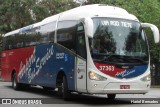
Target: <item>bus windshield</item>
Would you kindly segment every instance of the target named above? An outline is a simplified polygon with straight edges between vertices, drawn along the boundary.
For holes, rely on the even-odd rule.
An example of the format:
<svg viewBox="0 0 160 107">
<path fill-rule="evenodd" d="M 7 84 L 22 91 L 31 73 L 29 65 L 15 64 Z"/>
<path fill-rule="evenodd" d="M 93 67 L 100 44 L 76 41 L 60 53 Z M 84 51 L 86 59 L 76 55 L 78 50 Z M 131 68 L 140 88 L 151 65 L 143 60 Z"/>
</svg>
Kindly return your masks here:
<svg viewBox="0 0 160 107">
<path fill-rule="evenodd" d="M 93 18 L 94 28 L 94 34 L 93 38 L 89 38 L 90 51 L 93 59 L 95 61 L 101 62 L 116 63 L 148 63 L 149 58 L 148 51 L 148 46 L 145 34 L 139 22 L 131 20 L 122 19 L 112 18 Z"/>
</svg>

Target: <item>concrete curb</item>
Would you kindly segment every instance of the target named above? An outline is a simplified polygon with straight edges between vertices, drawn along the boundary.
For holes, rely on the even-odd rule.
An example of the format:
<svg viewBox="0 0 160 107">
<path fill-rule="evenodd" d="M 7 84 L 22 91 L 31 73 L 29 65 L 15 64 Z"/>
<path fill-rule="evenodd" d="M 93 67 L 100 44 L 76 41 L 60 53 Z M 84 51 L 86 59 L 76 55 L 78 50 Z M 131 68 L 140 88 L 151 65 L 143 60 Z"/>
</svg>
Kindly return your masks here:
<svg viewBox="0 0 160 107">
<path fill-rule="evenodd" d="M 152 86 L 150 87 L 152 88 L 160 88 L 160 85 L 154 85 Z"/>
</svg>

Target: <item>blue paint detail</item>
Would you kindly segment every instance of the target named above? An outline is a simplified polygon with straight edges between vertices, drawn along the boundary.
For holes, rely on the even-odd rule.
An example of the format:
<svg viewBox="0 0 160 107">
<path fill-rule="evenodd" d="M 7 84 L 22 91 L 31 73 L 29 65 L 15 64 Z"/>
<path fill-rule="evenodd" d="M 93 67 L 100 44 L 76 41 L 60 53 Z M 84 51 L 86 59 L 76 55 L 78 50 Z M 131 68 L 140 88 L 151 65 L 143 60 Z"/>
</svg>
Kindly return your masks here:
<svg viewBox="0 0 160 107">
<path fill-rule="evenodd" d="M 94 49 L 93 50 L 93 54 L 98 54 L 98 50 Z"/>
<path fill-rule="evenodd" d="M 33 84 L 50 87 L 56 87 L 56 77 L 58 73 L 61 69 L 62 67 L 64 72 L 67 77 L 68 84 L 68 88 L 71 90 L 75 90 L 75 83 L 74 76 L 74 72 L 71 71 L 75 68 L 75 55 L 74 55 L 68 51 L 67 51 L 64 49 L 55 44 L 49 43 L 51 44 L 47 44 L 37 45 L 35 48 L 34 59 L 29 62 L 28 65 L 27 64 L 25 65 L 29 68 L 26 67 L 25 73 L 21 79 L 20 78 L 20 82 Z M 56 54 L 58 53 L 62 54 L 62 57 L 57 58 Z M 26 59 L 29 60 L 29 59 L 30 58 Z M 63 55 L 64 52 L 64 57 Z M 29 64 L 30 66 L 28 66 Z"/>
<path fill-rule="evenodd" d="M 122 79 L 123 78 L 127 78 L 125 79 L 129 78 L 133 78 L 141 75 L 145 72 L 146 72 L 146 71 L 148 67 L 147 63 L 146 65 L 138 66 L 134 66 L 133 68 L 129 69 L 127 69 L 118 75 L 116 75 L 116 77 Z"/>
<path fill-rule="evenodd" d="M 19 32 L 24 32 L 33 28 L 33 25 L 29 25 L 29 26 L 24 27 L 19 30 Z"/>
<path fill-rule="evenodd" d="M 68 56 L 69 55 L 65 54 L 65 62 L 69 61 L 68 60 Z"/>
</svg>

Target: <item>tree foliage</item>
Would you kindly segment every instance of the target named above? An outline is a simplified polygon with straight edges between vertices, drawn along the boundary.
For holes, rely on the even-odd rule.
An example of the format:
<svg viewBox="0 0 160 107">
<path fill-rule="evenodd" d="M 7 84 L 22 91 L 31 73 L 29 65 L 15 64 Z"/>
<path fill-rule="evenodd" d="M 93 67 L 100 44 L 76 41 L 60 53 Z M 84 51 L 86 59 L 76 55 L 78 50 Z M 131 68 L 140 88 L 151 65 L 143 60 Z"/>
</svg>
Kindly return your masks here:
<svg viewBox="0 0 160 107">
<path fill-rule="evenodd" d="M 72 8 L 76 6 L 76 5 L 73 1 L 69 0 L 0 0 L 0 33 L 5 33 L 10 31 L 13 30 L 26 26 L 30 24 L 38 22 L 47 17 Z"/>
</svg>

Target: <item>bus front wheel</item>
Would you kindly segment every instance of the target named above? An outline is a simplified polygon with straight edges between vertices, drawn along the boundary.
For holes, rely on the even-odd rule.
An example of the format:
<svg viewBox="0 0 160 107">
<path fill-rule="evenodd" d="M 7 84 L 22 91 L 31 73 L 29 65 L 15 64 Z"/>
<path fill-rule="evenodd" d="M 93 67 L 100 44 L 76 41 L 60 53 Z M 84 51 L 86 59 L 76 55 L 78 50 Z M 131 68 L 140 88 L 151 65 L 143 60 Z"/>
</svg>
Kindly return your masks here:
<svg viewBox="0 0 160 107">
<path fill-rule="evenodd" d="M 58 88 L 58 93 L 60 96 L 61 94 L 64 100 L 68 100 L 70 97 L 70 91 L 68 89 L 68 85 L 67 80 L 65 76 L 63 76 L 60 86 Z"/>
<path fill-rule="evenodd" d="M 67 80 L 65 76 L 63 76 L 63 89 L 62 87 L 63 91 L 63 96 L 64 100 L 68 100 L 70 97 L 70 92 L 68 88 L 68 85 Z"/>
</svg>

